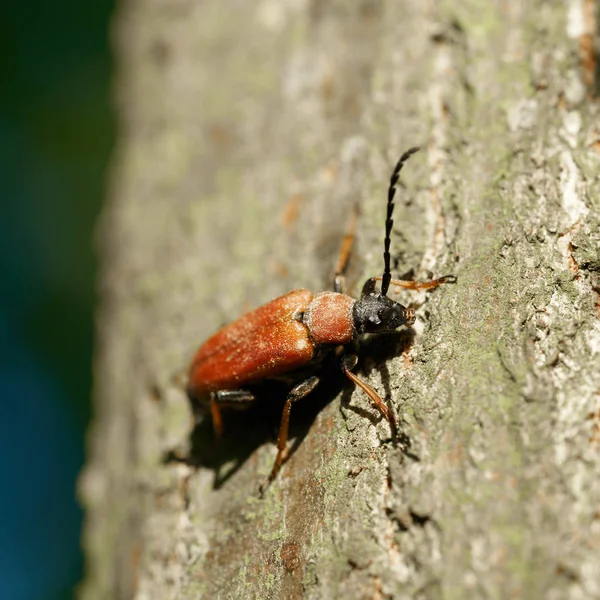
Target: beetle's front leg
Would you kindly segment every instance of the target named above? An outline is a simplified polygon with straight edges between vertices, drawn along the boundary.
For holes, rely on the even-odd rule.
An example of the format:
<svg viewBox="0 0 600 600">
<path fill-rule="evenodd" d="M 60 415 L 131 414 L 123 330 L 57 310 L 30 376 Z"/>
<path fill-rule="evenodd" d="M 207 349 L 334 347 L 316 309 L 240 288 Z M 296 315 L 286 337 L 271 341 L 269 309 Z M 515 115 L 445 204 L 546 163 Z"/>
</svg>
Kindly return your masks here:
<svg viewBox="0 0 600 600">
<path fill-rule="evenodd" d="M 352 248 L 354 244 L 355 234 L 359 211 L 358 204 L 355 204 L 348 228 L 341 245 L 333 285 L 334 291 L 338 293 L 348 293 L 346 289 L 346 273 Z"/>
<path fill-rule="evenodd" d="M 292 388 L 288 395 L 284 406 L 279 434 L 277 444 L 278 453 L 275 460 L 273 467 L 268 479 L 269 482 L 273 481 L 277 474 L 285 458 L 291 409 L 293 403 L 305 397 L 312 392 L 319 382 L 319 377 L 312 376 L 298 384 Z"/>
<path fill-rule="evenodd" d="M 433 289 L 443 284 L 454 284 L 457 280 L 456 276 L 451 274 L 433 280 L 422 282 L 418 281 L 402 280 L 390 279 L 389 284 L 412 290 L 426 290 Z M 375 292 L 376 284 L 377 282 L 382 281 L 382 277 L 374 277 L 367 280 L 364 285 L 362 291 L 362 296 L 366 296 Z"/>
<path fill-rule="evenodd" d="M 451 274 L 433 280 L 421 282 L 422 281 L 412 281 L 391 279 L 389 283 L 396 286 L 412 290 L 426 290 L 435 288 L 443 284 L 452 284 L 456 283 L 457 279 L 455 275 Z M 383 278 L 377 277 L 377 282 Z"/>
<path fill-rule="evenodd" d="M 345 354 L 341 360 L 341 366 L 342 370 L 347 377 L 367 394 L 387 420 L 393 428 L 397 428 L 397 422 L 394 415 L 385 404 L 380 395 L 369 385 L 360 379 L 351 371 L 356 365 L 358 361 L 358 357 L 354 354 Z"/>
<path fill-rule="evenodd" d="M 221 390 L 210 393 L 210 408 L 214 431 L 217 438 L 221 437 L 223 433 L 223 424 L 221 412 L 221 407 L 242 407 L 255 401 L 255 395 L 246 390 Z"/>
</svg>

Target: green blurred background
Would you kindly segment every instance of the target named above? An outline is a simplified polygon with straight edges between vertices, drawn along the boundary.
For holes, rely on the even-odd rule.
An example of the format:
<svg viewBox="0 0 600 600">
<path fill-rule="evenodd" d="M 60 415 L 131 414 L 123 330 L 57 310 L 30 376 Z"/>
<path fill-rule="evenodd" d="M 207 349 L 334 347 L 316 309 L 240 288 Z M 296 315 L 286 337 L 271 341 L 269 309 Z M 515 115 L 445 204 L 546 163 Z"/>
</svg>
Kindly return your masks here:
<svg viewBox="0 0 600 600">
<path fill-rule="evenodd" d="M 0 599 L 69 598 L 82 575 L 83 563 L 80 544 L 82 514 L 75 497 L 76 479 L 85 459 L 84 438 L 91 414 L 90 394 L 96 266 L 92 240 L 94 227 L 105 193 L 105 175 L 114 135 L 114 118 L 110 105 L 111 59 L 107 34 L 114 3 L 104 0 L 23 3 L 15 0 L 4 0 L 0 9 L 0 55 L 3 90 L 0 99 L 0 151 L 2 175 L 2 217 L 0 221 L 0 280 L 2 287 L 0 315 L 0 483 Z"/>
</svg>

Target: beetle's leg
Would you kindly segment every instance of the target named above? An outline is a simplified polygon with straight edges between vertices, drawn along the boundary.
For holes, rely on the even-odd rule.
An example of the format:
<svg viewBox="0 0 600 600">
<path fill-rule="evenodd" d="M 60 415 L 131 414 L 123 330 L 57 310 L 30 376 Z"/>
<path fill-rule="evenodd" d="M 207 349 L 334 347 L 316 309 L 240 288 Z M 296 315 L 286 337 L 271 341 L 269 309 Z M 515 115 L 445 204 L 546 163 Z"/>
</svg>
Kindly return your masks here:
<svg viewBox="0 0 600 600">
<path fill-rule="evenodd" d="M 244 390 L 219 390 L 210 394 L 210 407 L 214 431 L 217 438 L 221 437 L 223 433 L 223 425 L 221 411 L 221 406 L 233 407 L 240 406 L 254 402 L 255 396 L 251 392 Z"/>
<path fill-rule="evenodd" d="M 256 398 L 254 394 L 248 390 L 237 389 L 233 390 L 220 390 L 213 393 L 215 394 L 217 403 L 222 406 L 226 406 L 229 408 L 234 408 L 236 407 L 243 408 L 248 404 L 254 402 Z"/>
<path fill-rule="evenodd" d="M 355 203 L 348 229 L 342 241 L 335 274 L 333 287 L 335 292 L 345 293 L 345 278 L 351 252 L 354 243 L 356 226 L 358 218 L 358 204 Z"/>
<path fill-rule="evenodd" d="M 268 479 L 270 483 L 275 478 L 285 458 L 291 409 L 293 403 L 305 397 L 316 387 L 319 382 L 319 377 L 312 376 L 298 384 L 289 392 L 283 411 L 280 429 L 277 442 L 278 453 L 271 472 Z"/>
<path fill-rule="evenodd" d="M 456 283 L 457 279 L 455 275 L 447 275 L 437 279 L 425 282 L 412 281 L 391 279 L 389 283 L 407 289 L 416 290 L 431 289 L 446 283 Z M 373 281 L 381 281 L 383 277 L 375 277 Z"/>
<path fill-rule="evenodd" d="M 223 435 L 223 426 L 222 417 L 220 409 L 218 405 L 217 397 L 217 393 L 211 391 L 210 398 L 210 407 L 211 413 L 214 432 L 216 437 L 219 438 Z"/>
<path fill-rule="evenodd" d="M 341 364 L 342 371 L 348 378 L 365 392 L 392 426 L 396 427 L 397 423 L 394 415 L 385 404 L 380 395 L 369 385 L 360 379 L 351 371 L 356 365 L 358 361 L 358 357 L 354 354 L 347 354 L 342 357 Z"/>
</svg>

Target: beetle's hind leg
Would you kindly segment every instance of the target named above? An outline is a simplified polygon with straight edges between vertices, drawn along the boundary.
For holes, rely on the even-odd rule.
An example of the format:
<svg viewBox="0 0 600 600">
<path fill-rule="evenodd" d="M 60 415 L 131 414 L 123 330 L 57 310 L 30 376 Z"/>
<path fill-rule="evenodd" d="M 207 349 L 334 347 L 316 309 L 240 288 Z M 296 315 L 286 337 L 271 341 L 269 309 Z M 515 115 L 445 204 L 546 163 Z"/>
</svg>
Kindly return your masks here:
<svg viewBox="0 0 600 600">
<path fill-rule="evenodd" d="M 221 390 L 210 393 L 210 408 L 214 431 L 217 438 L 221 437 L 223 433 L 223 423 L 221 411 L 222 407 L 234 408 L 237 407 L 242 408 L 255 401 L 255 395 L 246 390 Z"/>
<path fill-rule="evenodd" d="M 277 474 L 286 456 L 288 432 L 291 409 L 293 403 L 305 397 L 312 392 L 319 382 L 318 376 L 312 376 L 298 384 L 292 388 L 288 395 L 284 406 L 279 434 L 278 436 L 277 445 L 278 452 L 271 472 L 268 479 L 269 482 L 273 481 Z"/>
<path fill-rule="evenodd" d="M 356 376 L 351 370 L 355 367 L 358 361 L 358 357 L 354 354 L 347 354 L 342 357 L 341 364 L 342 371 L 352 382 L 363 390 L 369 397 L 394 429 L 397 427 L 397 422 L 394 415 L 386 405 L 380 395 L 369 385 Z"/>
</svg>

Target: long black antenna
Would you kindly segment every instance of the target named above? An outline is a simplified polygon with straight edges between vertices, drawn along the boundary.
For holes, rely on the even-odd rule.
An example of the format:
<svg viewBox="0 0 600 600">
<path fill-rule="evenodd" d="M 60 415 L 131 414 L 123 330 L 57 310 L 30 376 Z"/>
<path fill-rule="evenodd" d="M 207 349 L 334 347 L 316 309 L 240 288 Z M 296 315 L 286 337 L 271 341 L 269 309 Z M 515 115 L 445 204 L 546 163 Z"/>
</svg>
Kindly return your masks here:
<svg viewBox="0 0 600 600">
<path fill-rule="evenodd" d="M 413 147 L 404 153 L 398 161 L 392 173 L 388 190 L 387 213 L 385 226 L 384 255 L 384 270 L 382 278 L 381 291 L 382 296 L 386 296 L 388 291 L 391 279 L 390 254 L 389 250 L 391 241 L 390 237 L 393 225 L 393 221 L 392 216 L 394 208 L 394 198 L 400 172 L 404 164 L 411 155 L 419 151 L 420 147 Z"/>
</svg>

